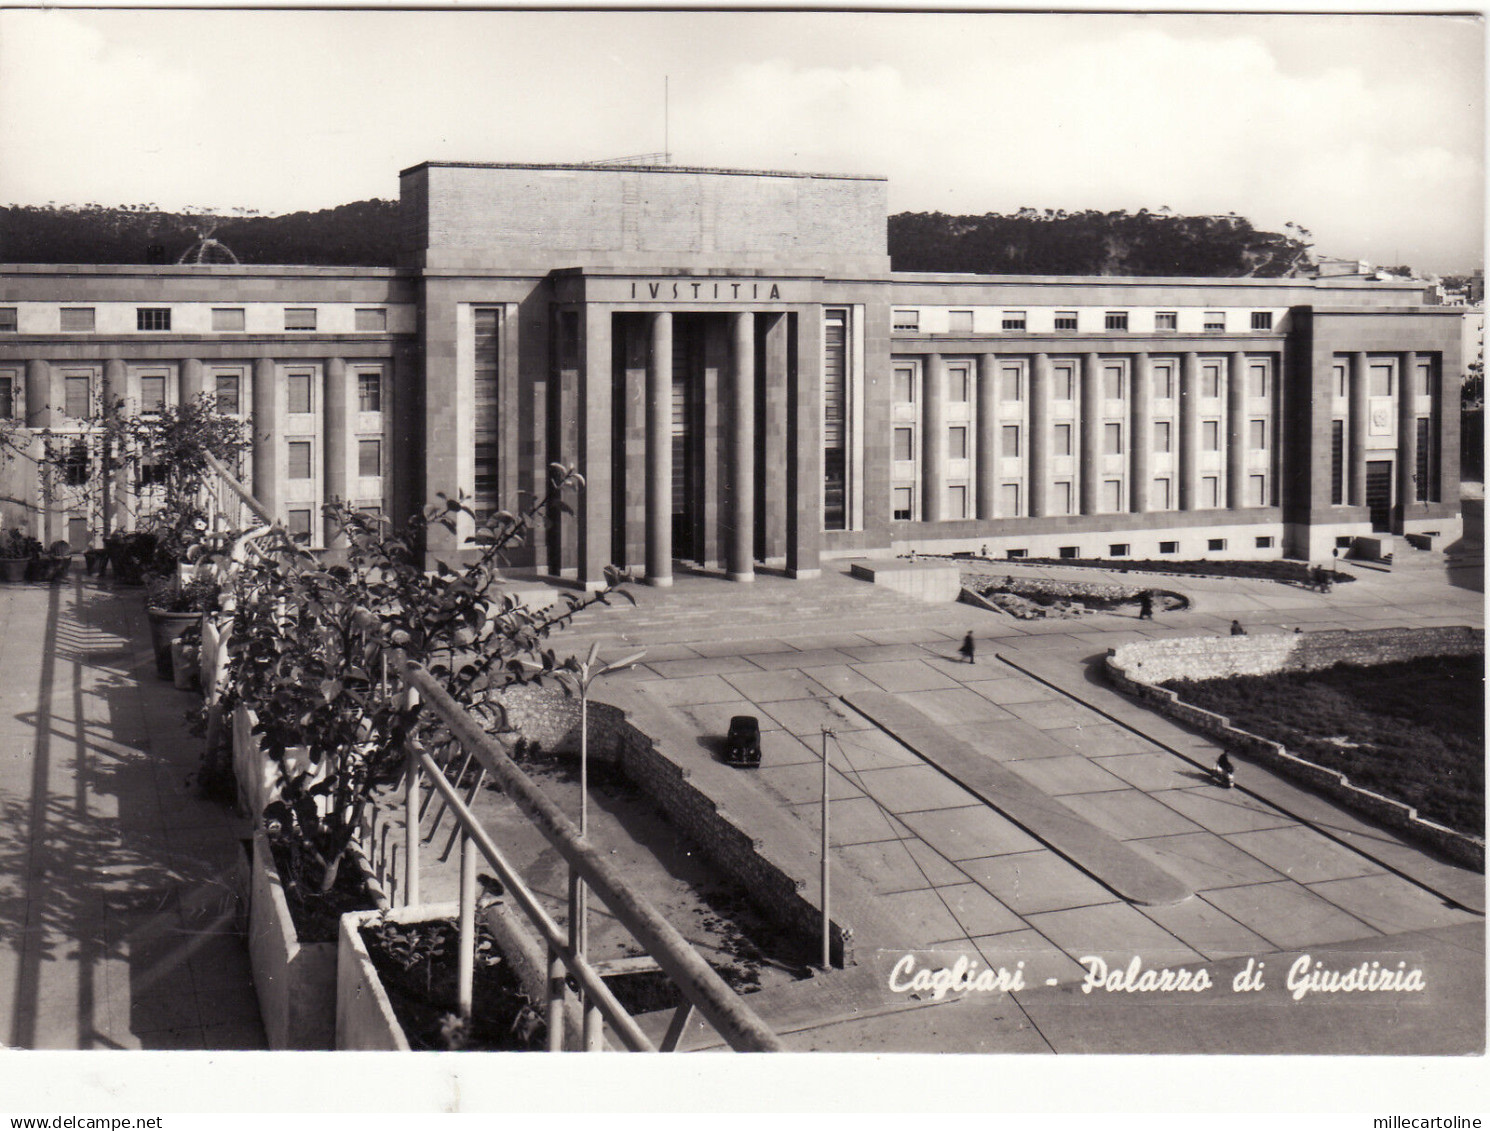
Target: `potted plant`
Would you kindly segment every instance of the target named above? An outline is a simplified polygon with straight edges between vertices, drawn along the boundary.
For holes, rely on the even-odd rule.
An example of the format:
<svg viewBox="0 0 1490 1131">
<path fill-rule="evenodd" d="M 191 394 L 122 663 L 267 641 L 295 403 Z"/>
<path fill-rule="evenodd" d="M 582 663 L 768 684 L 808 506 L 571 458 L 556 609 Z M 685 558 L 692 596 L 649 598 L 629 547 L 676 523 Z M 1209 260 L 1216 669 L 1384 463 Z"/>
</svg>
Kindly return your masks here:
<svg viewBox="0 0 1490 1131">
<path fill-rule="evenodd" d="M 157 675 L 163 679 L 173 679 L 172 645 L 194 626 L 199 626 L 203 614 L 214 611 L 218 606 L 217 584 L 212 578 L 206 577 L 183 583 L 178 576 L 162 577 L 152 577 L 147 585 L 146 608 L 155 654 Z"/>
<path fill-rule="evenodd" d="M 48 547 L 44 558 L 40 557 L 37 560 L 38 579 L 55 584 L 66 579 L 72 560 L 72 552 L 70 544 L 65 540 L 56 540 Z"/>
<path fill-rule="evenodd" d="M 0 531 L 0 578 L 7 582 L 21 582 L 25 580 L 32 559 L 40 554 L 42 547 L 39 541 L 27 535 L 19 527 L 6 531 Z"/>
<path fill-rule="evenodd" d="M 116 582 L 127 585 L 143 585 L 149 564 L 156 558 L 157 536 L 151 531 L 116 531 L 106 539 L 104 548 Z"/>
</svg>

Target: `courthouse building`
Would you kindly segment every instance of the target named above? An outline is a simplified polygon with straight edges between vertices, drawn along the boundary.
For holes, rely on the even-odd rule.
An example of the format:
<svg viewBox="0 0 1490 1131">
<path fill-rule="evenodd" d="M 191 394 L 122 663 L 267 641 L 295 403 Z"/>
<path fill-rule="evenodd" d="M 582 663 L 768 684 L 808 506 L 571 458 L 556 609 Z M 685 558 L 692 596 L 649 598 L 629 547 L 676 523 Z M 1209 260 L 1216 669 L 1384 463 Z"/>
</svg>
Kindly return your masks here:
<svg viewBox="0 0 1490 1131">
<path fill-rule="evenodd" d="M 595 584 L 611 562 L 665 585 L 680 562 L 748 580 L 759 565 L 811 577 L 826 559 L 972 550 L 999 557 L 1323 558 L 1371 532 L 1458 534 L 1461 311 L 1425 303 L 1423 284 L 1407 280 L 980 276 L 890 272 L 886 246 L 886 185 L 882 178 L 656 166 L 509 165 L 427 162 L 401 173 L 401 261 L 396 268 L 45 265 L 0 267 L 0 412 L 35 428 L 67 429 L 114 396 L 143 412 L 206 392 L 253 424 L 252 490 L 312 545 L 326 540 L 319 505 L 336 497 L 401 519 L 440 493 L 465 492 L 485 512 L 544 491 L 550 463 L 578 466 L 589 486 L 535 536 L 521 565 Z M 43 491 L 36 467 L 16 460 L 0 470 L 0 512 L 44 538 L 86 543 L 103 529 L 97 499 Z M 117 525 L 135 521 L 149 484 L 119 483 Z M 457 547 L 439 530 L 428 549 L 446 555 Z"/>
</svg>

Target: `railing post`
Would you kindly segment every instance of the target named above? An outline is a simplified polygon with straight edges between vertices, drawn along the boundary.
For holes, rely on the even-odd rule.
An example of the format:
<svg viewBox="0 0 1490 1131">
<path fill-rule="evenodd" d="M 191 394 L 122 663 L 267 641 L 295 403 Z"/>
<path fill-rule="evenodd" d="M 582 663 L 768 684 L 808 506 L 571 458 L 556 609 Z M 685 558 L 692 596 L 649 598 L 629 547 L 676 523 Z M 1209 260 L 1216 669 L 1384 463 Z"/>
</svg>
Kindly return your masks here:
<svg viewBox="0 0 1490 1131">
<path fill-rule="evenodd" d="M 566 974 L 561 952 L 551 944 L 549 948 L 547 1017 L 548 1037 L 548 1052 L 564 1052 L 564 1029 L 565 1025 L 564 1006 L 566 991 Z"/>
<path fill-rule="evenodd" d="M 475 952 L 476 873 L 477 853 L 475 843 L 469 834 L 462 832 L 459 916 L 458 995 L 459 1012 L 462 1019 L 469 1019 L 472 1011 Z"/>
<path fill-rule="evenodd" d="M 409 741 L 406 748 L 407 762 L 405 774 L 405 865 L 404 901 L 406 907 L 417 904 L 419 899 L 420 782 L 421 768 L 420 755 L 414 743 Z M 407 693 L 411 701 L 417 694 L 410 688 Z"/>
</svg>

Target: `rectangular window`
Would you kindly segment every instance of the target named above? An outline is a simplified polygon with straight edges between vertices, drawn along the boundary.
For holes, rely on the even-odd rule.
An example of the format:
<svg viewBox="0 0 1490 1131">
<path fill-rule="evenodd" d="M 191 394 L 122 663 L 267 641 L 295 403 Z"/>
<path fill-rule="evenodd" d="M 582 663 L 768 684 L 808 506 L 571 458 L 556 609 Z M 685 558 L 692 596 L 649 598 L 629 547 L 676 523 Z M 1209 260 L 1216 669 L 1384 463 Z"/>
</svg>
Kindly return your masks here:
<svg viewBox="0 0 1490 1131">
<path fill-rule="evenodd" d="M 381 372 L 359 372 L 357 376 L 358 388 L 358 401 L 359 411 L 365 413 L 376 413 L 381 412 Z"/>
<path fill-rule="evenodd" d="M 1128 311 L 1107 311 L 1105 315 L 1105 329 L 1112 331 L 1126 331 L 1128 327 Z"/>
<path fill-rule="evenodd" d="M 1266 486 L 1266 477 L 1262 475 L 1250 475 L 1249 480 L 1249 493 L 1251 506 L 1266 506 L 1268 502 Z"/>
<path fill-rule="evenodd" d="M 1004 311 L 1002 319 L 1002 330 L 1007 331 L 1025 331 L 1027 327 L 1027 317 L 1025 311 Z"/>
<path fill-rule="evenodd" d="M 1249 446 L 1251 450 L 1267 450 L 1267 421 L 1258 419 L 1249 421 Z"/>
<path fill-rule="evenodd" d="M 1344 447 L 1345 421 L 1333 419 L 1331 427 L 1331 505 L 1342 505 L 1344 500 Z"/>
<path fill-rule="evenodd" d="M 140 411 L 145 414 L 159 414 L 165 409 L 165 375 L 148 374 L 140 376 Z"/>
<path fill-rule="evenodd" d="M 948 510 L 947 515 L 949 519 L 965 519 L 967 515 L 967 487 L 963 485 L 953 485 L 948 487 L 947 504 Z"/>
<path fill-rule="evenodd" d="M 1413 388 L 1415 396 L 1422 397 L 1431 396 L 1433 365 L 1431 361 L 1418 362 L 1414 376 Z"/>
<path fill-rule="evenodd" d="M 1111 455 L 1119 455 L 1123 452 L 1122 439 L 1122 425 L 1118 423 L 1104 423 L 1104 453 Z"/>
<path fill-rule="evenodd" d="M 1202 424 L 1202 449 L 1208 451 L 1220 451 L 1220 441 L 1219 420 L 1204 420 Z"/>
<path fill-rule="evenodd" d="M 1344 535 L 1335 537 L 1335 548 L 1340 549 L 1348 549 L 1352 547 L 1354 542 L 1354 536 L 1348 535 Z"/>
<path fill-rule="evenodd" d="M 1157 312 L 1155 316 L 1155 329 L 1158 331 L 1172 331 L 1177 330 L 1177 312 Z"/>
<path fill-rule="evenodd" d="M 1432 459 L 1430 418 L 1420 417 L 1416 419 L 1416 441 L 1414 487 L 1414 499 L 1418 502 L 1426 502 L 1437 497 L 1437 492 L 1432 475 L 1437 462 Z"/>
<path fill-rule="evenodd" d="M 1005 402 L 1017 402 L 1021 400 L 1021 372 L 1015 368 L 1007 368 L 1001 373 L 1000 394 L 1000 399 Z"/>
<path fill-rule="evenodd" d="M 947 367 L 947 400 L 951 403 L 967 403 L 969 399 L 970 372 L 968 367 L 961 365 Z"/>
<path fill-rule="evenodd" d="M 1020 457 L 1020 425 L 1004 425 L 1001 430 L 1002 456 L 1007 457 Z"/>
<path fill-rule="evenodd" d="M 1109 400 L 1122 400 L 1124 396 L 1124 373 L 1121 367 L 1115 366 L 1104 369 L 1105 398 Z"/>
<path fill-rule="evenodd" d="M 1172 482 L 1167 478 L 1161 478 L 1153 480 L 1153 497 L 1152 501 L 1155 509 L 1165 511 L 1173 509 Z"/>
<path fill-rule="evenodd" d="M 381 441 L 377 439 L 361 439 L 358 443 L 358 473 L 360 477 L 367 478 L 378 477 L 382 475 L 381 451 Z"/>
<path fill-rule="evenodd" d="M 311 530 L 311 511 L 307 509 L 292 509 L 287 512 L 287 522 L 288 532 L 292 540 L 301 544 L 306 544 L 310 542 Z"/>
<path fill-rule="evenodd" d="M 68 451 L 63 463 L 62 469 L 65 485 L 72 487 L 81 487 L 87 484 L 89 476 L 89 457 L 87 445 L 81 441 L 76 441 Z"/>
<path fill-rule="evenodd" d="M 1224 332 L 1226 328 L 1225 312 L 1209 311 L 1204 314 L 1203 329 L 1207 332 Z"/>
<path fill-rule="evenodd" d="M 1058 548 L 1058 557 L 1062 559 L 1080 559 L 1079 547 L 1075 546 L 1068 546 Z"/>
<path fill-rule="evenodd" d="M 1158 399 L 1173 399 L 1174 376 L 1171 368 L 1165 367 L 1155 367 L 1152 373 L 1153 387 L 1153 398 Z"/>
<path fill-rule="evenodd" d="M 847 528 L 847 419 L 849 370 L 847 310 L 831 309 L 824 312 L 824 343 L 822 387 L 823 423 L 822 457 L 823 461 L 823 525 L 825 530 L 842 530 Z"/>
<path fill-rule="evenodd" d="M 73 419 L 85 419 L 91 415 L 91 377 L 85 374 L 67 374 L 64 379 L 65 405 L 65 415 Z"/>
<path fill-rule="evenodd" d="M 1159 544 L 1159 554 L 1166 555 L 1177 554 L 1179 549 L 1179 543 L 1176 541 L 1161 541 Z"/>
<path fill-rule="evenodd" d="M 973 312 L 969 310 L 951 310 L 949 314 L 949 332 L 967 334 L 973 332 Z"/>
<path fill-rule="evenodd" d="M 1107 513 L 1119 513 L 1122 509 L 1122 500 L 1121 493 L 1122 483 L 1118 480 L 1103 480 L 1103 510 Z"/>
<path fill-rule="evenodd" d="M 908 521 L 912 520 L 913 497 L 914 493 L 912 487 L 895 487 L 892 491 L 892 518 L 897 521 Z"/>
<path fill-rule="evenodd" d="M 1209 476 L 1201 478 L 1201 507 L 1213 509 L 1219 507 L 1220 498 L 1219 491 L 1219 478 L 1215 476 Z"/>
<path fill-rule="evenodd" d="M 948 459 L 963 460 L 968 459 L 968 447 L 967 443 L 968 429 L 964 426 L 953 426 L 949 428 L 948 441 Z"/>
<path fill-rule="evenodd" d="M 1391 364 L 1386 364 L 1370 364 L 1368 371 L 1368 395 L 1374 397 L 1393 396 L 1393 368 Z"/>
<path fill-rule="evenodd" d="M 288 441 L 287 446 L 287 478 L 303 480 L 312 478 L 312 441 Z"/>
<path fill-rule="evenodd" d="M 1006 557 L 1011 560 L 1027 559 L 1028 553 L 1027 548 L 1018 548 L 1016 549 L 1008 549 L 1006 552 Z"/>
<path fill-rule="evenodd" d="M 909 461 L 914 459 L 913 440 L 913 428 L 894 428 L 894 460 Z"/>
<path fill-rule="evenodd" d="M 474 452 L 474 494 L 473 509 L 482 522 L 499 510 L 500 449 L 501 431 L 499 395 L 504 310 L 494 307 L 479 307 L 472 311 L 473 378 L 472 391 L 472 437 Z M 359 372 L 358 379 L 359 412 L 381 412 L 381 372 Z"/>
<path fill-rule="evenodd" d="M 164 464 L 154 461 L 145 461 L 139 465 L 137 484 L 141 489 L 167 484 L 167 470 Z"/>
<path fill-rule="evenodd" d="M 907 404 L 915 402 L 915 371 L 913 367 L 907 366 L 897 366 L 894 371 L 895 399 L 897 403 Z"/>
<path fill-rule="evenodd" d="M 290 373 L 287 378 L 287 411 L 291 414 L 307 414 L 313 412 L 312 399 L 312 377 L 309 372 Z"/>
<path fill-rule="evenodd" d="M 1225 551 L 1226 547 L 1226 539 L 1222 538 L 1213 538 L 1208 540 L 1207 548 L 1208 552 L 1216 552 Z"/>
<path fill-rule="evenodd" d="M 1052 441 L 1052 454 L 1056 456 L 1070 456 L 1072 452 L 1072 425 L 1068 423 L 1059 423 L 1053 426 Z"/>
<path fill-rule="evenodd" d="M 382 308 L 357 308 L 354 315 L 355 320 L 354 327 L 357 332 L 385 332 L 387 328 L 387 310 Z"/>
<path fill-rule="evenodd" d="M 137 331 L 169 331 L 171 327 L 171 308 L 137 308 Z"/>
<path fill-rule="evenodd" d="M 213 308 L 212 313 L 212 329 L 216 332 L 226 332 L 243 331 L 245 327 L 245 308 Z"/>
<path fill-rule="evenodd" d="M 1267 366 L 1263 365 L 1254 365 L 1250 371 L 1250 391 L 1249 395 L 1255 398 L 1266 398 L 1269 394 L 1268 382 L 1269 374 Z"/>
<path fill-rule="evenodd" d="M 1273 536 L 1256 536 L 1255 541 L 1255 547 L 1262 549 L 1269 549 L 1273 547 Z"/>
<path fill-rule="evenodd" d="M 892 329 L 896 332 L 908 332 L 912 333 L 919 332 L 920 327 L 918 310 L 894 310 L 892 317 Z"/>
<path fill-rule="evenodd" d="M 1021 515 L 1020 500 L 1020 485 L 1016 483 L 1003 483 L 1000 488 L 1000 514 L 1004 517 L 1017 517 Z"/>
<path fill-rule="evenodd" d="M 238 415 L 241 411 L 241 384 L 239 374 L 217 374 L 215 382 L 216 412 L 225 415 Z"/>
<path fill-rule="evenodd" d="M 1153 448 L 1154 452 L 1166 453 L 1172 451 L 1172 424 L 1168 421 L 1156 421 L 1153 425 Z"/>
<path fill-rule="evenodd" d="M 1119 544 L 1111 544 L 1109 547 L 1109 557 L 1125 557 L 1129 555 L 1130 551 L 1130 545 L 1125 543 Z"/>
<path fill-rule="evenodd" d="M 95 327 L 95 308 L 83 308 L 62 308 L 60 312 L 60 329 L 65 332 L 92 332 Z"/>
<path fill-rule="evenodd" d="M 1056 311 L 1054 318 L 1054 330 L 1061 330 L 1076 331 L 1078 327 L 1078 313 L 1074 311 Z"/>
<path fill-rule="evenodd" d="M 15 417 L 16 400 L 15 395 L 15 379 L 9 374 L 0 374 L 0 421 L 9 420 Z"/>
<path fill-rule="evenodd" d="M 1210 399 L 1218 399 L 1221 395 L 1221 367 L 1216 364 L 1209 364 L 1202 367 L 1201 382 L 1201 396 Z"/>
<path fill-rule="evenodd" d="M 284 330 L 313 331 L 317 329 L 317 308 L 285 308 L 284 313 Z"/>
<path fill-rule="evenodd" d="M 17 307 L 0 307 L 0 332 L 16 332 L 18 328 Z"/>
<path fill-rule="evenodd" d="M 1269 311 L 1254 311 L 1251 315 L 1251 329 L 1255 331 L 1270 331 L 1273 327 L 1273 314 Z"/>
<path fill-rule="evenodd" d="M 1059 481 L 1054 484 L 1054 490 L 1053 513 L 1064 515 L 1072 514 L 1074 504 L 1073 483 L 1069 481 Z"/>
<path fill-rule="evenodd" d="M 1052 389 L 1051 394 L 1052 400 L 1069 402 L 1073 400 L 1074 386 L 1074 367 L 1070 365 L 1063 365 L 1058 367 L 1053 367 L 1051 378 Z"/>
</svg>

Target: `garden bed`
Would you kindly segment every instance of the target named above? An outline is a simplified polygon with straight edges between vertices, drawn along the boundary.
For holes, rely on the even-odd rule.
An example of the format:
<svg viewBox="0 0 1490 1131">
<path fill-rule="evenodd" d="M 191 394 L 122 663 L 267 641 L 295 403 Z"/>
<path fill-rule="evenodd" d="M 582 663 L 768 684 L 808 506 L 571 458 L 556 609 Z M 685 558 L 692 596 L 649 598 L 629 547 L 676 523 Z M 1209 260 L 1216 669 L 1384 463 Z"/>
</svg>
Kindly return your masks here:
<svg viewBox="0 0 1490 1131">
<path fill-rule="evenodd" d="M 1005 575 L 1000 579 L 981 571 L 963 571 L 962 583 L 991 606 L 1020 619 L 1059 618 L 1077 617 L 1087 613 L 1112 611 L 1129 606 L 1140 607 L 1145 592 L 1150 595 L 1155 613 L 1180 611 L 1189 607 L 1188 597 L 1176 592 L 1139 586 L 1026 579 Z"/>
<path fill-rule="evenodd" d="M 1021 558 L 1017 559 L 973 559 L 986 561 L 999 568 L 1029 566 L 1091 569 L 1119 573 L 1138 572 L 1183 576 L 1260 579 L 1312 588 L 1311 563 L 1292 560 L 1187 560 L 1183 561 L 1153 560 L 1055 558 Z M 1355 580 L 1352 575 L 1335 570 L 1325 570 L 1329 579 L 1334 585 Z"/>
<path fill-rule="evenodd" d="M 1372 666 L 1345 664 L 1310 672 L 1293 671 L 1199 681 L 1171 680 L 1159 684 L 1190 704 L 1226 717 L 1234 726 L 1279 743 L 1299 758 L 1345 774 L 1352 784 L 1413 806 L 1422 816 L 1473 836 L 1484 835 L 1484 663 L 1482 655 L 1427 658 Z"/>
</svg>

